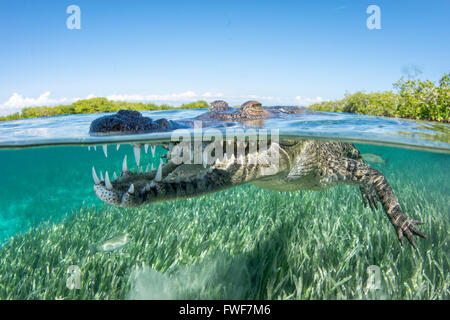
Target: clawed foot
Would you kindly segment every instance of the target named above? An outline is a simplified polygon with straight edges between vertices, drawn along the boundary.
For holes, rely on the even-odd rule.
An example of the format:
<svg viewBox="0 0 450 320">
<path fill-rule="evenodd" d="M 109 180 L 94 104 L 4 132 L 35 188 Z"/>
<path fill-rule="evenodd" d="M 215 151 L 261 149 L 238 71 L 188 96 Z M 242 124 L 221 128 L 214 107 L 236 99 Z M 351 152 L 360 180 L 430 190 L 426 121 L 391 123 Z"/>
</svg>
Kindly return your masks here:
<svg viewBox="0 0 450 320">
<path fill-rule="evenodd" d="M 375 189 L 370 187 L 366 185 L 364 185 L 359 187 L 362 195 L 364 206 L 365 208 L 369 203 L 370 209 L 374 210 L 378 209 L 378 205 L 377 203 L 379 200 Z"/>
<path fill-rule="evenodd" d="M 420 225 L 425 223 L 412 219 L 408 218 L 402 211 L 396 216 L 396 218 L 391 220 L 397 232 L 397 236 L 402 246 L 403 244 L 403 238 L 406 237 L 413 247 L 416 248 L 414 241 L 414 235 L 419 236 L 426 239 L 426 235 L 420 231 L 416 229 L 416 225 Z"/>
</svg>

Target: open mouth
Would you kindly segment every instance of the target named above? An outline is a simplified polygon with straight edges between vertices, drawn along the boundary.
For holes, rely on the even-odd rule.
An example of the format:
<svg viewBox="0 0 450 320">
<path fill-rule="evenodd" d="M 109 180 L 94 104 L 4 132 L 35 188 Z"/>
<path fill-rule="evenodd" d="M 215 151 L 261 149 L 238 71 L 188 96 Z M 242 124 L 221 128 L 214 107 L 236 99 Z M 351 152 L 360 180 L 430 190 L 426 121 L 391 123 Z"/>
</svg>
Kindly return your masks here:
<svg viewBox="0 0 450 320">
<path fill-rule="evenodd" d="M 240 170 L 249 170 L 255 167 L 258 161 L 257 145 L 245 142 L 232 142 L 232 148 L 227 149 L 225 141 L 221 146 L 224 153 L 216 154 L 215 148 L 212 152 L 201 152 L 208 151 L 210 142 L 200 144 L 200 154 L 195 153 L 193 144 L 184 145 L 179 142 L 159 144 L 166 151 L 157 159 L 156 145 L 146 144 L 132 144 L 133 148 L 135 167 L 129 170 L 129 160 L 126 154 L 123 159 L 121 171 L 118 176 L 114 171 L 112 175 L 106 171 L 104 176 L 102 170 L 98 175 L 96 169 L 92 166 L 92 175 L 94 182 L 94 191 L 99 199 L 110 204 L 123 207 L 133 207 L 152 202 L 186 198 L 223 189 L 236 183 L 229 171 L 236 173 Z M 152 161 L 148 163 L 142 163 L 141 154 L 143 148 L 146 154 L 151 154 Z M 106 158 L 108 149 L 106 145 L 102 145 Z M 158 165 L 154 167 L 155 159 Z M 234 170 L 228 170 L 232 165 Z"/>
</svg>

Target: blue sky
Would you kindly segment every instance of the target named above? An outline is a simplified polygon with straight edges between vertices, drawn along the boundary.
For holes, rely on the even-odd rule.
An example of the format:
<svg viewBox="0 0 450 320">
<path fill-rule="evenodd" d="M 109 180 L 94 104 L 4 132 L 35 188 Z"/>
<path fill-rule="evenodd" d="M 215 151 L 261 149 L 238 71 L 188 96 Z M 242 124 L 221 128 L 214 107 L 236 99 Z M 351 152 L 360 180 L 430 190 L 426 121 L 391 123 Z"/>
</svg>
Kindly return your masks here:
<svg viewBox="0 0 450 320">
<path fill-rule="evenodd" d="M 237 104 L 254 97 L 266 104 L 306 104 L 322 99 L 341 98 L 345 92 L 392 90 L 392 84 L 402 76 L 408 68 L 421 70 L 420 78 L 438 80 L 444 72 L 450 72 L 450 0 L 420 1 L 360 1 L 356 0 L 312 1 L 194 1 L 81 1 L 41 1 L 5 0 L 0 2 L 0 114 L 10 113 L 26 105 L 68 103 L 78 98 L 101 96 L 132 101 L 149 100 L 177 105 L 182 102 L 200 99 L 212 100 L 218 97 Z M 366 27 L 367 7 L 373 3 L 381 8 L 381 30 L 370 30 Z M 68 30 L 66 8 L 73 3 L 81 8 L 81 30 Z"/>
</svg>

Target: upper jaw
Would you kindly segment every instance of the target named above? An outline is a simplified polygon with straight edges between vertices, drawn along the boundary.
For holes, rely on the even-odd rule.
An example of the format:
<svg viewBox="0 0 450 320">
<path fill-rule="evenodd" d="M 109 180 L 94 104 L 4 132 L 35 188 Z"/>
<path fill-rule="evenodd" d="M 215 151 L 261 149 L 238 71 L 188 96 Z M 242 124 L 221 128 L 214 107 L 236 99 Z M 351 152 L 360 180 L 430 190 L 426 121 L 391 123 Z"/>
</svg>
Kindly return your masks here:
<svg viewBox="0 0 450 320">
<path fill-rule="evenodd" d="M 123 207 L 132 207 L 137 206 L 154 201 L 162 201 L 168 199 L 177 198 L 178 194 L 175 185 L 185 183 L 195 183 L 205 179 L 205 175 L 213 173 L 213 165 L 175 164 L 171 158 L 171 152 L 169 152 L 159 159 L 159 164 L 157 168 L 153 168 L 153 165 L 147 165 L 146 169 L 140 165 L 141 159 L 141 145 L 134 144 L 133 147 L 135 159 L 137 167 L 132 173 L 128 167 L 128 161 L 127 156 L 123 157 L 122 170 L 118 177 L 114 172 L 112 176 L 106 171 L 104 176 L 102 172 L 98 175 L 94 167 L 92 167 L 92 175 L 94 182 L 94 191 L 98 198 L 103 201 L 110 204 Z M 145 145 L 144 150 L 151 152 L 154 157 L 156 146 Z M 165 148 L 172 152 L 173 144 L 167 144 Z M 162 158 L 167 159 L 165 163 Z M 107 150 L 104 155 L 107 156 Z M 104 146 L 104 150 L 108 148 Z"/>
<path fill-rule="evenodd" d="M 159 159 L 157 168 L 153 168 L 153 165 L 147 165 L 145 169 L 141 162 L 141 153 L 142 145 L 133 143 L 133 148 L 136 168 L 133 172 L 129 169 L 127 155 L 123 160 L 121 173 L 117 176 L 114 172 L 111 176 L 107 171 L 98 175 L 94 167 L 91 169 L 94 182 L 94 190 L 98 198 L 107 203 L 118 206 L 127 207 L 139 206 L 151 202 L 186 198 L 220 190 L 239 184 L 259 178 L 264 170 L 264 166 L 255 166 L 261 154 L 250 152 L 250 145 L 246 142 L 235 142 L 233 149 L 237 154 L 237 150 L 244 150 L 244 154 L 236 158 L 234 153 L 228 158 L 225 153 L 221 160 L 214 158 L 203 158 L 203 155 L 207 154 L 206 149 L 199 160 L 201 164 L 193 164 L 193 158 L 183 161 L 188 163 L 177 163 L 180 159 L 174 155 L 180 156 L 184 153 L 178 144 L 169 143 L 164 146 L 168 152 Z M 146 144 L 144 150 L 151 153 L 154 158 L 156 146 L 150 146 Z M 108 148 L 104 145 L 103 149 L 106 157 Z"/>
</svg>

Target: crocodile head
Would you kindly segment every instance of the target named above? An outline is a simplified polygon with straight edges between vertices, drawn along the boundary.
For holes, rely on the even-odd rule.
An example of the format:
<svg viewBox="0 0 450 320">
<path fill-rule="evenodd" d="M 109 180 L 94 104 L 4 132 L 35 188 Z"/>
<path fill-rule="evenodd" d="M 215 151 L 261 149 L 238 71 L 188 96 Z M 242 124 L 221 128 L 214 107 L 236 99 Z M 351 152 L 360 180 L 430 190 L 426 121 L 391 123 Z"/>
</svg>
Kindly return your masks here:
<svg viewBox="0 0 450 320">
<path fill-rule="evenodd" d="M 247 142 L 234 141 L 230 143 L 224 141 L 220 148 L 226 151 L 225 155 L 215 158 L 215 151 L 205 156 L 206 152 L 201 152 L 198 160 L 197 155 L 191 156 L 191 150 L 194 150 L 194 145 L 178 143 L 162 145 L 169 151 L 159 161 L 158 168 L 140 166 L 141 145 L 133 144 L 136 163 L 136 167 L 133 171 L 128 168 L 127 156 L 125 156 L 122 165 L 122 170 L 119 176 L 115 174 L 111 177 L 107 170 L 104 176 L 100 172 L 100 179 L 94 167 L 92 171 L 95 193 L 100 200 L 116 206 L 127 207 L 134 207 L 153 202 L 188 198 L 221 190 L 252 181 L 262 177 L 270 171 L 271 176 L 280 172 L 280 166 L 275 166 L 270 161 L 275 149 L 279 147 L 277 143 L 269 141 L 267 150 L 261 152 Z M 206 150 L 210 142 L 202 144 L 202 150 Z M 155 146 L 151 146 L 153 156 L 155 156 Z M 148 150 L 148 144 L 143 150 Z M 230 154 L 228 150 L 232 150 Z"/>
<path fill-rule="evenodd" d="M 265 119 L 271 117 L 272 113 L 269 111 L 264 109 L 260 103 L 256 101 L 248 101 L 243 104 L 240 108 L 233 108 L 229 107 L 225 101 L 219 100 L 211 102 L 211 106 L 207 112 L 195 118 L 198 120 L 215 121 L 227 121 L 242 122 L 245 124 L 249 123 L 249 121 L 256 121 Z"/>
<path fill-rule="evenodd" d="M 222 100 L 216 100 L 212 102 L 211 101 L 209 111 L 212 112 L 217 112 L 230 111 L 234 110 L 230 107 L 229 107 L 228 103 Z"/>
<path fill-rule="evenodd" d="M 94 189 L 95 193 L 99 199 L 105 202 L 116 206 L 127 207 L 133 207 L 152 202 L 180 199 L 192 196 L 196 193 L 206 193 L 207 189 L 206 185 L 211 182 L 211 179 L 216 179 L 221 175 L 210 165 L 206 166 L 191 164 L 176 164 L 169 158 L 166 163 L 160 158 L 158 168 L 154 170 L 133 169 L 128 169 L 127 158 L 125 155 L 122 167 L 122 171 L 118 177 L 110 178 L 107 170 L 104 179 L 102 172 L 99 179 L 94 168 L 92 168 L 92 173 L 94 181 Z"/>
<path fill-rule="evenodd" d="M 318 113 L 304 108 L 290 106 L 286 107 L 262 107 L 261 103 L 254 101 L 247 101 L 239 108 L 231 108 L 224 100 L 217 100 L 211 103 L 208 111 L 194 118 L 175 121 L 164 119 L 164 118 L 156 120 L 143 116 L 140 112 L 131 110 L 120 110 L 115 114 L 104 116 L 94 120 L 91 124 L 89 133 L 94 136 L 109 135 L 142 134 L 147 133 L 172 131 L 178 129 L 193 127 L 193 121 L 198 120 L 203 121 L 203 127 L 211 127 L 219 125 L 224 122 L 240 122 L 246 125 L 255 126 L 261 126 L 263 119 L 279 117 L 282 115 L 303 115 L 309 113 Z"/>
<path fill-rule="evenodd" d="M 271 163 L 272 155 L 280 146 L 276 143 L 269 143 L 264 151 L 253 149 L 250 144 L 236 140 L 231 142 L 233 151 L 229 153 L 228 143 L 224 143 L 221 150 L 227 150 L 228 157 L 217 156 L 210 152 L 207 158 L 202 154 L 193 160 L 190 155 L 194 149 L 190 144 L 188 148 L 181 147 L 178 143 L 164 145 L 168 151 L 166 163 L 160 158 L 158 168 L 149 170 L 139 166 L 141 145 L 134 144 L 134 152 L 137 166 L 134 172 L 129 170 L 126 156 L 124 159 L 120 176 L 110 177 L 108 173 L 98 177 L 93 167 L 94 189 L 96 194 L 102 201 L 115 205 L 125 207 L 137 206 L 151 202 L 185 198 L 216 191 L 251 181 L 266 175 L 269 170 L 273 174 L 279 173 L 279 168 Z M 138 111 L 121 110 L 116 114 L 102 117 L 92 122 L 90 132 L 93 135 L 133 134 L 165 131 L 169 131 L 180 128 L 188 128 L 192 126 L 192 120 L 203 120 L 203 127 L 211 127 L 226 121 L 240 121 L 245 124 L 258 122 L 268 117 L 283 114 L 297 113 L 302 108 L 290 107 L 274 107 L 265 109 L 258 101 L 248 101 L 239 108 L 230 108 L 226 102 L 221 100 L 215 100 L 207 112 L 193 119 L 187 119 L 179 121 L 170 121 L 163 119 L 154 121 L 147 117 L 143 117 Z M 183 157 L 183 161 L 173 161 L 173 158 L 178 158 Z"/>
</svg>

